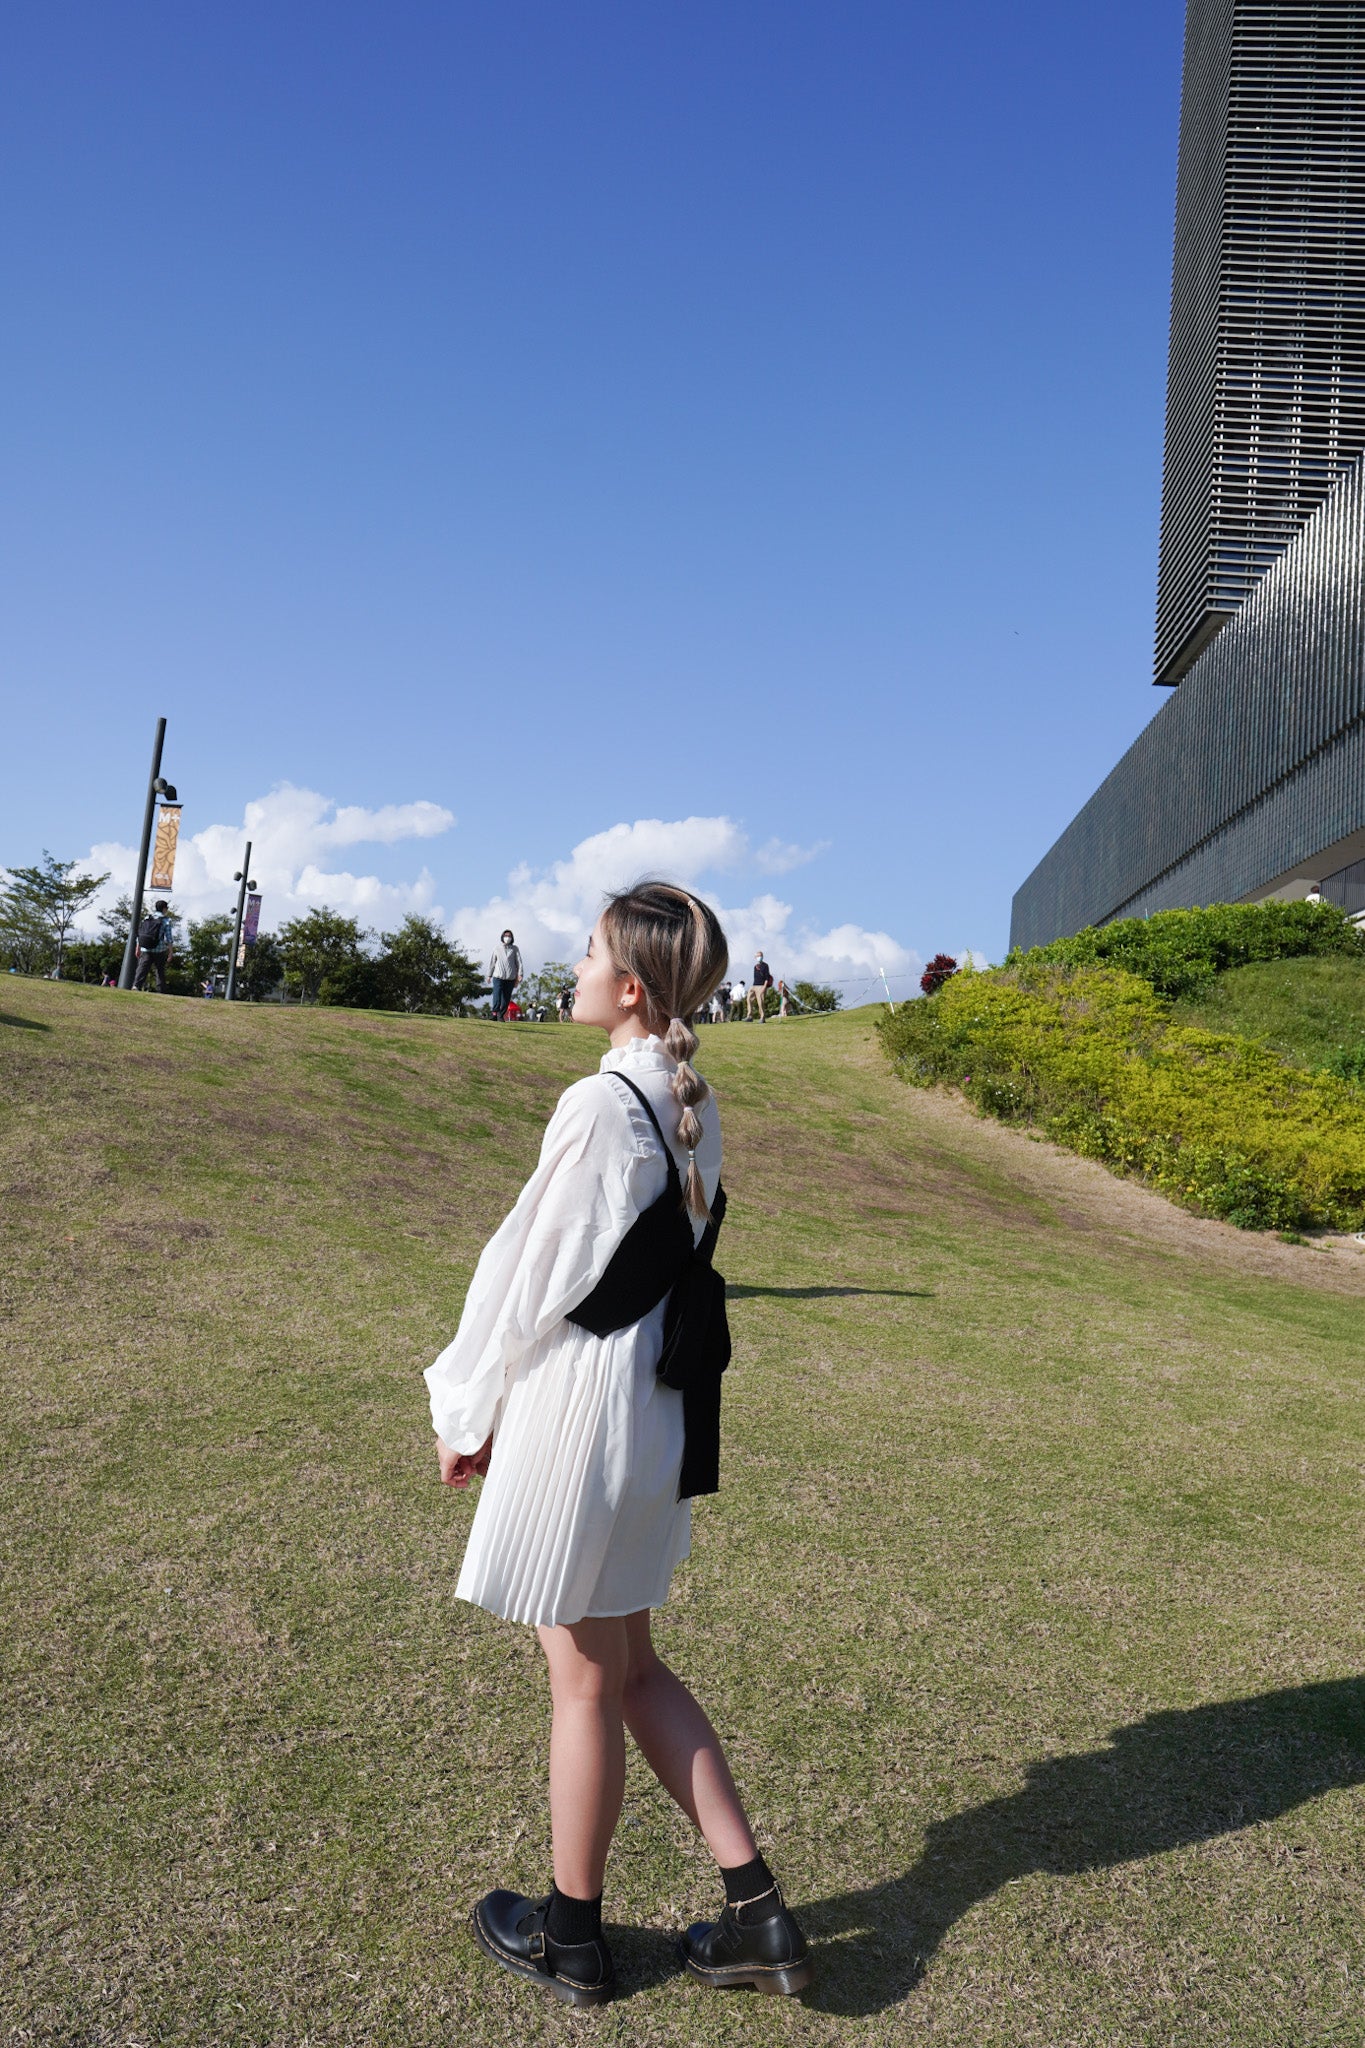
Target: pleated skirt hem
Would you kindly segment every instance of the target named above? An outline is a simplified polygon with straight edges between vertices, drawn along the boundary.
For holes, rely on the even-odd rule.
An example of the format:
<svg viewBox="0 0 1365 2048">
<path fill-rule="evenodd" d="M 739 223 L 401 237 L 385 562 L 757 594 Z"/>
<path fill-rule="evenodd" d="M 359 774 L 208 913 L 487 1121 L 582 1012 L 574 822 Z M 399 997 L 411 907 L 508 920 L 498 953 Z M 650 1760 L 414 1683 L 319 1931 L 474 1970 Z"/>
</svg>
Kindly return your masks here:
<svg viewBox="0 0 1365 2048">
<path fill-rule="evenodd" d="M 614 1598 L 591 1599 L 580 1612 L 555 1612 L 553 1603 L 546 1611 L 536 1612 L 537 1603 L 520 1602 L 501 1596 L 495 1589 L 467 1586 L 463 1574 L 456 1590 L 456 1597 L 508 1621 L 535 1627 L 567 1625 L 589 1618 L 617 1618 L 648 1609 L 655 1610 L 667 1605 L 674 1571 L 690 1556 L 690 1526 L 687 1537 L 665 1571 L 656 1575 L 650 1587 L 641 1589 L 642 1598 L 618 1592 Z M 627 1598 L 630 1604 L 619 1604 Z"/>
</svg>

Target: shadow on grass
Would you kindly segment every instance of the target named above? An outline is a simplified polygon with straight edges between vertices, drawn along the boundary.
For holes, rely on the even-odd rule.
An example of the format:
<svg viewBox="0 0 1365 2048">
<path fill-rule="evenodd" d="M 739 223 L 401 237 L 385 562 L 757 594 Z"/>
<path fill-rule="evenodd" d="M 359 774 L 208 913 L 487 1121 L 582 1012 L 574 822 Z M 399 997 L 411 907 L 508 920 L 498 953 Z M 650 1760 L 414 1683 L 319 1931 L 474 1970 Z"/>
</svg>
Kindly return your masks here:
<svg viewBox="0 0 1365 2048">
<path fill-rule="evenodd" d="M 866 1296 L 890 1296 L 900 1298 L 932 1298 L 935 1290 L 848 1286 L 768 1287 L 726 1283 L 726 1299 L 774 1298 L 798 1300 Z"/>
<path fill-rule="evenodd" d="M 52 1027 L 43 1022 L 0 1011 L 0 1026 L 48 1032 Z"/>
<path fill-rule="evenodd" d="M 1330 1791 L 1365 1783 L 1365 1678 L 1352 1678 L 1178 1711 L 1159 1712 L 1115 1732 L 1108 1748 L 1033 1763 L 1022 1789 L 929 1825 L 919 1860 L 903 1877 L 800 1907 L 811 1941 L 825 1944 L 808 2004 L 817 2009 L 851 2016 L 876 2013 L 904 1999 L 920 1981 L 936 1951 L 958 1921 L 1009 1883 L 1036 1872 L 1066 1878 L 1166 1853 L 1272 1820 Z"/>
</svg>

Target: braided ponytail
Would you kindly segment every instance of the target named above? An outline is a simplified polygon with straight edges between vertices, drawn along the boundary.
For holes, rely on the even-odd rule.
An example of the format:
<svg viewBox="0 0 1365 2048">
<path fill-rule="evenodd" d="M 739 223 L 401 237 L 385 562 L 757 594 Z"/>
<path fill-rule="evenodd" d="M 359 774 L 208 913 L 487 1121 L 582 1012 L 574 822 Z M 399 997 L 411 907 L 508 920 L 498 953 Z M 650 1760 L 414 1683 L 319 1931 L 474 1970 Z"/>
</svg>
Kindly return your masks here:
<svg viewBox="0 0 1365 2048">
<path fill-rule="evenodd" d="M 700 1173 L 694 1154 L 703 1134 L 703 1125 L 695 1110 L 711 1096 L 709 1086 L 689 1063 L 700 1041 L 683 1016 L 673 1016 L 664 1040 L 665 1050 L 678 1064 L 671 1082 L 671 1092 L 681 1108 L 677 1131 L 678 1140 L 688 1149 L 689 1164 L 685 1188 L 686 1205 L 693 1216 L 711 1218 Z"/>
<path fill-rule="evenodd" d="M 693 1217 L 710 1219 L 710 1212 L 695 1154 L 704 1132 L 698 1109 L 710 1096 L 710 1088 L 690 1063 L 700 1043 L 688 1020 L 707 1002 L 725 974 L 729 953 L 721 926 L 710 907 L 675 884 L 648 880 L 610 898 L 602 913 L 602 930 L 616 966 L 635 977 L 647 994 L 650 1025 L 664 1033 L 664 1049 L 677 1064 L 670 1088 L 680 1108 L 676 1137 L 689 1154 L 684 1203 Z"/>
</svg>

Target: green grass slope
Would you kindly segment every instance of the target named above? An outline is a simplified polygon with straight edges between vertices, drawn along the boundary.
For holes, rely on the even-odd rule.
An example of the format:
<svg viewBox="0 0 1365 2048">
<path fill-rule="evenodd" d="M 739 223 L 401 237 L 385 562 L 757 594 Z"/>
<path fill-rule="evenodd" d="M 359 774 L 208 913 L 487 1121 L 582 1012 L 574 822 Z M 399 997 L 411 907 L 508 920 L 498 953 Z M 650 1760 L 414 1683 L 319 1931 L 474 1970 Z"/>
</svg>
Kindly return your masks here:
<svg viewBox="0 0 1365 2048">
<path fill-rule="evenodd" d="M 1232 1031 L 1263 1041 L 1288 1058 L 1309 1067 L 1321 1066 L 1335 1053 L 1365 1041 L 1365 960 L 1348 957 L 1312 957 L 1251 963 L 1222 974 L 1198 997 L 1175 1005 L 1179 1020 L 1213 1031 Z"/>
<path fill-rule="evenodd" d="M 869 1013 L 708 1033 L 701 1058 L 724 1102 L 732 1209 L 723 1242 L 737 1352 L 727 1391 L 722 1494 L 697 1508 L 694 1553 L 659 1624 L 662 1645 L 713 1708 L 770 1851 L 820 1947 L 820 1979 L 804 2004 L 702 1993 L 675 1974 L 669 1938 L 716 1897 L 704 1854 L 635 1762 L 606 1895 L 626 1996 L 579 2020 L 492 1971 L 467 1937 L 467 1905 L 485 1887 L 546 1882 L 545 1695 L 534 1638 L 452 1599 L 472 1502 L 436 1487 L 420 1370 L 452 1331 L 474 1256 L 528 1169 L 558 1089 L 595 1062 L 601 1044 L 581 1031 L 202 1005 L 10 980 L 0 1018 L 0 1282 L 6 1341 L 0 1444 L 4 1832 L 0 1833 L 0 2006 L 6 2042 L 239 2048 L 530 2042 L 1039 2044 L 1294 2043 L 1358 2038 L 1365 1632 L 1359 1597 L 1365 1414 L 1361 1295 L 1339 1290 L 1352 1255 L 1232 1246 L 1213 1224 L 1146 1225 L 1156 1200 L 898 1083 L 873 1042 Z"/>
</svg>

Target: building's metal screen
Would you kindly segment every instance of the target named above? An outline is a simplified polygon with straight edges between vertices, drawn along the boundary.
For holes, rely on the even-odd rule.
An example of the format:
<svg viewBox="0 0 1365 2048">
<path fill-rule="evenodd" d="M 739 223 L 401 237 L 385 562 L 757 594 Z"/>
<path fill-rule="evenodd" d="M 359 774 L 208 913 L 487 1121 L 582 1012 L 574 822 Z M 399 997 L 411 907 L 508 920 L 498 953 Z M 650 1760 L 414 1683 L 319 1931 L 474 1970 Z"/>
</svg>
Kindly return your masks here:
<svg viewBox="0 0 1365 2048">
<path fill-rule="evenodd" d="M 1231 616 L 1365 445 L 1365 0 L 1188 0 L 1182 101 L 1157 617 L 1156 678 L 1175 683 L 1225 620 Z"/>
<path fill-rule="evenodd" d="M 1031 946 L 1091 924 L 1161 908 L 1233 900 L 1249 895 L 1319 850 L 1365 827 L 1365 464 L 1362 460 L 1340 483 L 1261 581 L 1245 605 L 1196 660 L 1188 675 L 1015 895 L 1011 942 Z"/>
</svg>

